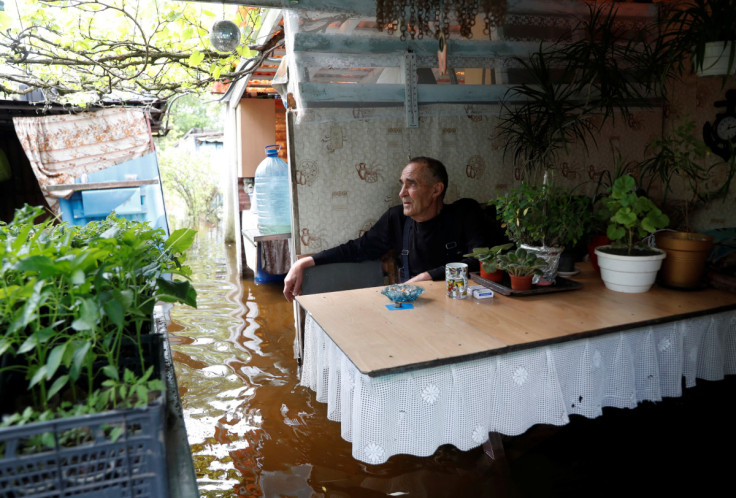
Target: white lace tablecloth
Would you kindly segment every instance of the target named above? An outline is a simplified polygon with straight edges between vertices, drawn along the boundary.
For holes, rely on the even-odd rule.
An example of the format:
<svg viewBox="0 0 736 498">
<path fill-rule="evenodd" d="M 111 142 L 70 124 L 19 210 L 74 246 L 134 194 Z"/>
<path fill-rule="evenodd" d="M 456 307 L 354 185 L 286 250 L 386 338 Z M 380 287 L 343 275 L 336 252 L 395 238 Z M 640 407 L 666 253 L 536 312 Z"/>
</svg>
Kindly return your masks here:
<svg viewBox="0 0 736 498">
<path fill-rule="evenodd" d="M 491 430 L 506 435 L 519 435 L 535 424 L 568 424 L 571 413 L 593 418 L 601 415 L 603 406 L 633 408 L 643 400 L 658 401 L 665 397 L 681 397 L 683 376 L 687 387 L 693 387 L 696 379 L 721 380 L 726 375 L 736 373 L 736 310 L 640 328 L 448 365 L 374 377 L 362 375 L 309 314 L 305 323 L 304 359 L 301 384 L 314 390 L 318 401 L 328 403 L 328 419 L 341 422 L 341 436 L 353 444 L 352 455 L 358 460 L 373 464 L 383 463 L 394 454 L 431 455 L 441 445 L 449 443 L 462 450 L 474 448 L 486 441 Z"/>
</svg>

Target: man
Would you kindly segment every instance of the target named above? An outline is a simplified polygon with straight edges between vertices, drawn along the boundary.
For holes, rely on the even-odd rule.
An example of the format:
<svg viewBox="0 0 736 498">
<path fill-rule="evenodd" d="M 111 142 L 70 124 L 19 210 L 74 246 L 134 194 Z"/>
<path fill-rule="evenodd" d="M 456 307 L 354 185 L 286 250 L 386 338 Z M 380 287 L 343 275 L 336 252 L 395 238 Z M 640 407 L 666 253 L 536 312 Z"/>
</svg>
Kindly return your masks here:
<svg viewBox="0 0 736 498">
<path fill-rule="evenodd" d="M 463 261 L 469 264 L 471 270 L 477 270 L 478 262 L 475 258 L 463 259 L 462 255 L 471 252 L 473 248 L 488 245 L 483 222 L 484 217 L 477 202 L 471 199 L 462 199 L 450 205 L 443 202 L 448 182 L 445 166 L 438 160 L 426 157 L 412 158 L 403 170 L 400 178 L 401 188 L 399 196 L 403 204 L 389 209 L 371 229 L 359 238 L 333 248 L 296 261 L 286 276 L 284 282 L 284 296 L 291 302 L 295 296 L 300 295 L 304 269 L 315 265 L 342 262 L 357 262 L 379 258 L 392 249 L 399 255 L 400 279 L 408 283 L 430 280 L 442 280 L 444 276 L 444 265 L 449 262 Z"/>
</svg>

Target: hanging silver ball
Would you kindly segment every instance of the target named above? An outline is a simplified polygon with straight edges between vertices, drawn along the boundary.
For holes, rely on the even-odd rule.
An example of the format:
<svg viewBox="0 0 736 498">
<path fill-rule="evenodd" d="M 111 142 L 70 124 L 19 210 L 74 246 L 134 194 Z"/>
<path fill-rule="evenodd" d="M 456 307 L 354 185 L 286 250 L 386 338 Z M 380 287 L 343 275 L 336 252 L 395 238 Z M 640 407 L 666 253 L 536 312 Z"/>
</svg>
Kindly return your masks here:
<svg viewBox="0 0 736 498">
<path fill-rule="evenodd" d="M 215 49 L 220 52 L 233 52 L 240 43 L 240 32 L 238 27 L 234 22 L 227 20 L 221 20 L 214 24 L 210 32 L 210 40 Z"/>
</svg>

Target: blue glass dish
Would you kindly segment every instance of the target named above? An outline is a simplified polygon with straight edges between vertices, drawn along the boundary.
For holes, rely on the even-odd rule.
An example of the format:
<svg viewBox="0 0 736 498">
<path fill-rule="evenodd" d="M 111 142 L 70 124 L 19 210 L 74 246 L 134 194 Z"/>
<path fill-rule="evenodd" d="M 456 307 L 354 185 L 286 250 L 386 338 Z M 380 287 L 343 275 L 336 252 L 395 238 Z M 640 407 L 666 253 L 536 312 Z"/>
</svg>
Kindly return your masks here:
<svg viewBox="0 0 736 498">
<path fill-rule="evenodd" d="M 394 306 L 398 308 L 402 306 L 402 303 L 407 303 L 415 301 L 424 291 L 424 288 L 416 285 L 408 284 L 394 284 L 386 287 L 380 292 L 390 299 L 394 304 Z"/>
</svg>

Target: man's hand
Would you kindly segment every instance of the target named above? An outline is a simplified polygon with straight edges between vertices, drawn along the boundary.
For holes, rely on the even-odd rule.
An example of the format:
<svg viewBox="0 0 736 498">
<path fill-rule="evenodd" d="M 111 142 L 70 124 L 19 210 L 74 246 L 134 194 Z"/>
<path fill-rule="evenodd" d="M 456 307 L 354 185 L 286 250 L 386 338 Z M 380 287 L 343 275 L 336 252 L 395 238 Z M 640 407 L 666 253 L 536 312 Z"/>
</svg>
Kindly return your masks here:
<svg viewBox="0 0 736 498">
<path fill-rule="evenodd" d="M 305 269 L 309 267 L 315 266 L 314 259 L 310 256 L 304 258 L 298 259 L 292 266 L 284 279 L 284 288 L 283 293 L 288 302 L 292 302 L 295 296 L 301 295 L 301 288 Z"/>
<path fill-rule="evenodd" d="M 406 283 L 412 283 L 416 282 L 432 280 L 432 278 L 428 272 L 423 272 L 413 277 L 405 282 Z"/>
</svg>

